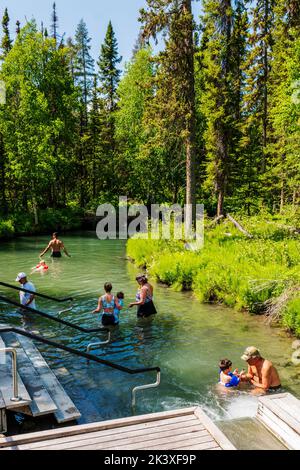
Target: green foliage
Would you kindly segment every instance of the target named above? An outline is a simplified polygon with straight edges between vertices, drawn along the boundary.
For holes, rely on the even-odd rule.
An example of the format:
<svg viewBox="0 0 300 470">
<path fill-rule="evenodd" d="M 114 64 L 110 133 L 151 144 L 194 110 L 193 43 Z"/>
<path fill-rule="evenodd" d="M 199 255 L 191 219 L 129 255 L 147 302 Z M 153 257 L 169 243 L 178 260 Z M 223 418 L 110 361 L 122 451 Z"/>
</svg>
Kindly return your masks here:
<svg viewBox="0 0 300 470">
<path fill-rule="evenodd" d="M 0 220 L 0 238 L 4 239 L 13 237 L 15 232 L 14 225 L 12 220 Z"/>
<path fill-rule="evenodd" d="M 277 225 L 253 217 L 249 219 L 248 225 L 256 235 L 251 239 L 247 239 L 230 224 L 223 223 L 213 229 L 207 229 L 205 236 L 205 244 L 203 249 L 197 252 L 184 251 L 182 241 L 166 241 L 130 239 L 127 246 L 127 254 L 140 265 L 145 267 L 157 280 L 166 284 L 177 290 L 189 289 L 194 291 L 196 296 L 203 302 L 219 302 L 238 309 L 244 309 L 254 314 L 264 313 L 266 306 L 266 301 L 277 298 L 288 288 L 292 286 L 300 286 L 300 256 L 298 235 L 278 236 L 280 229 Z"/>
</svg>

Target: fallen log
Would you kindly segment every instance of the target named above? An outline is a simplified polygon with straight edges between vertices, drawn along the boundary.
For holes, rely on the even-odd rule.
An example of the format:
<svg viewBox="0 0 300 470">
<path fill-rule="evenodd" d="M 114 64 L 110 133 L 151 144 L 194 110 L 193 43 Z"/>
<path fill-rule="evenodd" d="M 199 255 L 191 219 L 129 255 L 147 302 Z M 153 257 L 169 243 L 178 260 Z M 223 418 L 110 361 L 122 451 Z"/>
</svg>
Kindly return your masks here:
<svg viewBox="0 0 300 470">
<path fill-rule="evenodd" d="M 253 238 L 253 236 L 238 223 L 228 212 L 226 215 L 226 218 L 232 222 L 236 228 L 240 231 L 245 235 L 250 238 Z"/>
</svg>

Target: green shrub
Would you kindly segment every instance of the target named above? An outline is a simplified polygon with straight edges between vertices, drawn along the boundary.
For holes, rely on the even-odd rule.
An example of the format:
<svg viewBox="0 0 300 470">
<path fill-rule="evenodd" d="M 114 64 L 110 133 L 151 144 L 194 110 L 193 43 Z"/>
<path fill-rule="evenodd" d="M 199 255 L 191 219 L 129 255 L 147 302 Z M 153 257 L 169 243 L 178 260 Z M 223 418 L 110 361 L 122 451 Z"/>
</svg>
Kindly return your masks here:
<svg viewBox="0 0 300 470">
<path fill-rule="evenodd" d="M 10 238 L 14 236 L 15 230 L 14 225 L 12 220 L 0 220 L 0 238 Z"/>
</svg>

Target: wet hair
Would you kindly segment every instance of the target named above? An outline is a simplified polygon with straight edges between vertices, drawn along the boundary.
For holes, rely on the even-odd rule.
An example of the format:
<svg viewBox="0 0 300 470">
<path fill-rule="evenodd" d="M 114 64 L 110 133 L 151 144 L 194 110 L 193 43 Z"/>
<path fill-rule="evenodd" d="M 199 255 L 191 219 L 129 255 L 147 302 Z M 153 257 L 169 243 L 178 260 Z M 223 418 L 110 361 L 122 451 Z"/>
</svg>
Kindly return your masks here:
<svg viewBox="0 0 300 470">
<path fill-rule="evenodd" d="M 52 235 L 52 236 L 57 238 L 58 236 L 58 232 L 54 232 Z"/>
<path fill-rule="evenodd" d="M 232 362 L 228 359 L 224 358 L 226 359 L 221 359 L 219 363 L 219 367 L 221 371 L 224 371 L 228 369 L 232 366 Z"/>
<path fill-rule="evenodd" d="M 146 275 L 145 274 L 141 274 L 137 276 L 136 277 L 136 281 L 138 282 L 147 283 L 148 280 Z"/>
<path fill-rule="evenodd" d="M 108 282 L 104 284 L 104 288 L 105 292 L 110 293 L 112 290 L 112 284 Z"/>
<path fill-rule="evenodd" d="M 125 297 L 123 292 L 118 292 L 117 294 L 117 298 L 120 299 L 124 299 L 124 297 Z"/>
</svg>

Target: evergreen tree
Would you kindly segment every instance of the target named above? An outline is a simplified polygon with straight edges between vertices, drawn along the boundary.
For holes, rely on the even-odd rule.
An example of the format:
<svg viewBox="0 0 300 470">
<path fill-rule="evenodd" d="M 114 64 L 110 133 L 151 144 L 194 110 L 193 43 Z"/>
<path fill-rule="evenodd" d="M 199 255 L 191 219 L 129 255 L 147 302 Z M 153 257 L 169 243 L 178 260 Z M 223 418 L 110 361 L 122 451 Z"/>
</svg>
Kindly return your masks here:
<svg viewBox="0 0 300 470">
<path fill-rule="evenodd" d="M 6 7 L 3 17 L 2 21 L 3 35 L 1 42 L 1 47 L 2 53 L 0 57 L 3 60 L 12 48 L 12 42 L 10 38 L 9 27 L 9 21 L 10 21 L 7 8 Z"/>
<path fill-rule="evenodd" d="M 17 29 L 16 27 L 16 32 L 18 36 L 20 32 L 20 26 L 21 24 L 19 20 L 17 20 L 16 25 Z"/>
<path fill-rule="evenodd" d="M 163 105 L 167 105 L 166 109 L 161 108 L 159 114 L 162 118 L 163 111 L 174 124 L 177 120 L 176 128 L 183 144 L 185 154 L 186 174 L 186 203 L 193 208 L 192 214 L 188 214 L 187 226 L 191 227 L 195 222 L 195 177 L 196 123 L 195 96 L 194 61 L 194 24 L 191 4 L 191 0 L 147 0 L 147 9 L 141 10 L 141 20 L 143 24 L 143 35 L 144 39 L 152 37 L 156 38 L 160 32 L 164 32 L 166 40 L 166 51 L 160 57 L 160 66 L 162 70 L 160 74 L 160 89 L 163 96 Z M 168 94 L 169 103 L 165 99 Z"/>
<path fill-rule="evenodd" d="M 269 78 L 271 67 L 272 50 L 273 40 L 272 36 L 274 25 L 274 0 L 257 0 L 252 13 L 252 20 L 251 29 L 252 33 L 250 37 L 251 48 L 248 59 L 247 70 L 247 82 L 244 102 L 249 115 L 248 130 L 255 142 L 251 142 L 251 146 L 256 149 L 260 154 L 260 168 L 258 169 L 261 173 L 265 173 L 267 164 L 266 157 L 269 132 L 268 111 L 269 85 Z"/>
<path fill-rule="evenodd" d="M 230 0 L 223 0 L 217 1 L 203 0 L 203 22 L 204 34 L 203 57 L 204 91 L 202 97 L 202 108 L 206 119 L 207 127 L 205 133 L 205 142 L 208 159 L 208 184 L 213 187 L 217 197 L 217 217 L 224 214 L 224 200 L 228 184 L 229 169 L 232 152 L 232 145 L 234 122 L 234 115 L 237 111 L 231 67 L 233 58 L 233 32 L 234 12 Z"/>
<path fill-rule="evenodd" d="M 77 28 L 75 36 L 75 48 L 76 54 L 74 62 L 74 69 L 75 83 L 78 87 L 80 91 L 80 110 L 78 127 L 79 129 L 79 135 L 78 160 L 80 179 L 80 203 L 81 207 L 84 207 L 86 200 L 86 192 L 85 188 L 87 167 L 86 169 L 86 141 L 88 138 L 88 106 L 90 102 L 94 76 L 94 61 L 90 54 L 91 44 L 90 46 L 91 40 L 88 33 L 87 26 L 82 18 Z"/>
<path fill-rule="evenodd" d="M 119 56 L 118 49 L 118 45 L 111 21 L 109 23 L 104 42 L 101 48 L 100 56 L 98 61 L 101 92 L 108 105 L 108 111 L 112 112 L 116 109 L 117 95 L 117 89 L 120 79 L 121 71 L 117 67 L 123 58 Z"/>
<path fill-rule="evenodd" d="M 300 9 L 294 1 L 279 0 L 274 9 L 275 16 L 274 39 L 272 69 L 270 75 L 270 96 L 269 113 L 271 124 L 271 137 L 268 147 L 271 158 L 269 172 L 269 192 L 274 207 L 279 207 L 282 213 L 287 202 L 295 204 L 299 196 L 300 144 L 299 121 L 299 114 L 297 104 L 293 103 L 294 87 L 299 77 L 299 70 L 298 61 L 299 57 Z"/>
<path fill-rule="evenodd" d="M 56 9 L 56 4 L 54 1 L 53 6 L 53 8 L 51 18 L 52 22 L 51 25 L 51 29 L 52 37 L 57 43 L 58 35 L 58 17 Z"/>
</svg>

